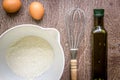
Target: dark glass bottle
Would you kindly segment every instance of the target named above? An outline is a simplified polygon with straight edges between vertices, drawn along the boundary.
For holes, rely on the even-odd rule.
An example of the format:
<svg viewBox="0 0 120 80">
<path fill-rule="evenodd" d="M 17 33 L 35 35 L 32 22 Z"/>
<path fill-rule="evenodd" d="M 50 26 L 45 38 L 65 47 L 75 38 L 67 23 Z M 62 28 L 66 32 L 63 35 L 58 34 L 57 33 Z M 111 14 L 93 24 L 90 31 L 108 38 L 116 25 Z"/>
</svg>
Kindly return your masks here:
<svg viewBox="0 0 120 80">
<path fill-rule="evenodd" d="M 94 27 L 92 31 L 92 80 L 107 80 L 107 32 L 104 27 L 104 22 L 103 24 L 104 20 L 104 9 L 94 9 Z"/>
</svg>

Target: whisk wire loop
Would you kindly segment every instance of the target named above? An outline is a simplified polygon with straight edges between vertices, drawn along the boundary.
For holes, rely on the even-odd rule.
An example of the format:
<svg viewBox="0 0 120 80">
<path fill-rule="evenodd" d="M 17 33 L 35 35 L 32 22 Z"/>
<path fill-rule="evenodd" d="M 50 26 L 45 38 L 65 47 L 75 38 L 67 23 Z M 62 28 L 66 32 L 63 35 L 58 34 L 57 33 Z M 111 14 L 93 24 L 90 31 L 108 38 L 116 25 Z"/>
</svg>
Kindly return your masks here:
<svg viewBox="0 0 120 80">
<path fill-rule="evenodd" d="M 85 20 L 85 14 L 83 10 L 79 8 L 74 8 L 70 10 L 69 10 L 65 17 L 65 21 L 67 30 L 68 38 L 70 48 L 79 48 L 79 46 L 82 40 L 82 38 L 84 34 Z"/>
</svg>

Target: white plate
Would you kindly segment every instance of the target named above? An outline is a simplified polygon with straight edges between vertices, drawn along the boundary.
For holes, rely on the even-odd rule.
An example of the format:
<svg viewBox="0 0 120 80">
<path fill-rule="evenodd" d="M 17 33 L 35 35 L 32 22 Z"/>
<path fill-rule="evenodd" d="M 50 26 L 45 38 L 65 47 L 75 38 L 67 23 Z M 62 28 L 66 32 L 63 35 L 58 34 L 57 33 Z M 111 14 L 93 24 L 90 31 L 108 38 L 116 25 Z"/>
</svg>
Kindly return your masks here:
<svg viewBox="0 0 120 80">
<path fill-rule="evenodd" d="M 64 66 L 65 63 L 63 62 L 65 61 L 64 58 L 64 53 L 62 47 L 60 43 L 60 35 L 58 31 L 56 29 L 52 28 L 43 28 L 39 26 L 30 24 L 22 24 L 24 25 L 19 25 L 9 29 L 3 33 L 0 37 L 0 80 L 26 80 L 16 75 L 11 70 L 8 66 L 5 59 L 6 50 L 10 44 L 11 43 L 14 41 L 15 41 L 25 36 L 31 35 L 38 36 L 48 41 L 53 48 L 54 50 L 55 55 L 55 59 L 54 59 L 53 63 L 50 68 L 41 75 L 38 77 L 34 79 L 37 80 L 60 80 L 61 77 L 63 72 Z"/>
</svg>

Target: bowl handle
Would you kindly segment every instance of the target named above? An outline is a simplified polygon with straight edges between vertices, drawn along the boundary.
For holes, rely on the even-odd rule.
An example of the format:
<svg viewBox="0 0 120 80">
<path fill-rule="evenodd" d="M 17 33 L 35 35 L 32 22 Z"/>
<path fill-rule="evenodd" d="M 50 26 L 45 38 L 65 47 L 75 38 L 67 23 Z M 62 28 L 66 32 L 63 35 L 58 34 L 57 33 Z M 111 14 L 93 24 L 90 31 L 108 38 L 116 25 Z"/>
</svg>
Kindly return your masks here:
<svg viewBox="0 0 120 80">
<path fill-rule="evenodd" d="M 49 30 L 49 33 L 47 34 L 51 35 L 51 37 L 60 43 L 60 35 L 59 31 L 55 29 L 53 29 Z"/>
</svg>

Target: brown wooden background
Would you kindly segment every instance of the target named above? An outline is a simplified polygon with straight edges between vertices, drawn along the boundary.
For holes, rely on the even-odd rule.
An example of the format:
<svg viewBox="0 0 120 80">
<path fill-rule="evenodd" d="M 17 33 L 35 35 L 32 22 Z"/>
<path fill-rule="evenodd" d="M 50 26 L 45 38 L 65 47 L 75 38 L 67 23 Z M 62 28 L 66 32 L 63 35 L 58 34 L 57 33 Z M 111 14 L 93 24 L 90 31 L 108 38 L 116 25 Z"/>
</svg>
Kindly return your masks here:
<svg viewBox="0 0 120 80">
<path fill-rule="evenodd" d="M 12 14 L 6 14 L 2 7 L 2 1 L 4 0 L 0 0 L 0 34 L 2 33 L 9 28 L 21 24 L 36 24 L 45 27 L 51 27 L 55 28 L 59 30 L 61 35 L 61 43 L 63 47 L 65 54 L 65 67 L 64 72 L 62 76 L 61 80 L 70 80 L 69 64 L 70 60 L 70 54 L 68 50 L 68 43 L 66 33 L 65 24 L 64 20 L 65 14 L 69 9 L 76 7 L 78 7 L 84 10 L 85 11 L 86 19 L 85 33 L 85 37 L 83 38 L 83 42 L 81 45 L 78 55 L 77 60 L 78 58 L 78 80 L 90 80 L 91 70 L 91 62 L 90 43 L 90 33 L 93 26 L 93 9 L 96 8 L 104 8 L 105 10 L 105 19 L 104 21 L 105 27 L 108 32 L 108 80 L 120 80 L 120 0 L 22 0 L 22 7 L 18 13 Z M 39 1 L 44 4 L 45 12 L 44 18 L 40 21 L 36 21 L 29 16 L 28 9 L 29 4 L 33 1 Z"/>
</svg>

